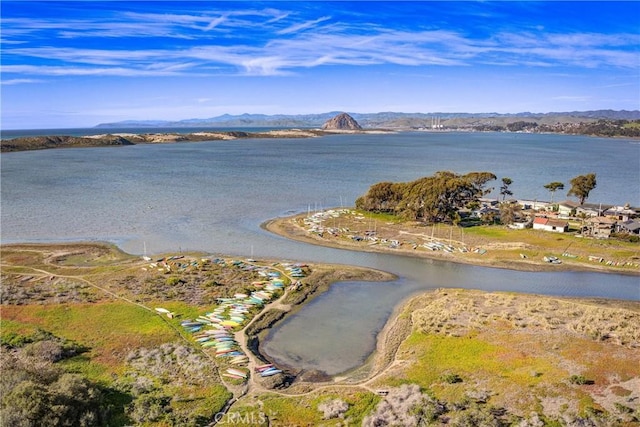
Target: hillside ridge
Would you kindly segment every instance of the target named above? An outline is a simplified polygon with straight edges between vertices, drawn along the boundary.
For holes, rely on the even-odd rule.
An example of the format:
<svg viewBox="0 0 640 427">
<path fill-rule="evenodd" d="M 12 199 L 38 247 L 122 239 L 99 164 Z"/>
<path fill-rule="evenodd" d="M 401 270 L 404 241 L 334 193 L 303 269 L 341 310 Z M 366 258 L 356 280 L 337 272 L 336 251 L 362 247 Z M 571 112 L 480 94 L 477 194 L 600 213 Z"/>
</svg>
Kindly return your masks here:
<svg viewBox="0 0 640 427">
<path fill-rule="evenodd" d="M 419 113 L 389 112 L 366 113 L 346 112 L 364 128 L 387 127 L 430 127 L 434 118 L 442 120 L 453 120 L 462 123 L 467 120 L 471 123 L 478 120 L 497 119 L 508 123 L 525 120 L 534 121 L 545 124 L 554 124 L 558 122 L 574 122 L 595 121 L 600 119 L 611 120 L 640 120 L 640 110 L 591 110 L 585 111 L 534 113 L 529 112 L 513 113 L 498 113 L 494 112 L 482 113 L 449 113 L 441 112 Z M 192 127 L 205 126 L 218 127 L 320 127 L 328 120 L 340 114 L 340 110 L 331 112 L 312 114 L 277 114 L 273 115 L 257 114 L 248 114 L 232 115 L 228 114 L 207 118 L 194 118 L 174 121 L 168 120 L 130 120 L 108 123 L 101 123 L 95 128 L 150 127 Z"/>
</svg>

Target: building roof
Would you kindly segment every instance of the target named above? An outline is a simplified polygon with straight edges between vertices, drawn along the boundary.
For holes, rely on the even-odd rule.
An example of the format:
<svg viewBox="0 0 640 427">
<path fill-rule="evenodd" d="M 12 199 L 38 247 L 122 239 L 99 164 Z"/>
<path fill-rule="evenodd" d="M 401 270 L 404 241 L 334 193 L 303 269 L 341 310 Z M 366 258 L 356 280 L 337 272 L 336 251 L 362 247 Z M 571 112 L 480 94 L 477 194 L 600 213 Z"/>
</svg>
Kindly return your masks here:
<svg viewBox="0 0 640 427">
<path fill-rule="evenodd" d="M 625 207 L 618 206 L 614 206 L 604 211 L 604 215 L 634 215 L 635 211 Z"/>
<path fill-rule="evenodd" d="M 534 222 L 532 223 L 537 224 L 544 225 L 554 227 L 558 227 L 563 228 L 567 226 L 568 226 L 568 222 L 544 217 L 535 217 Z"/>
<path fill-rule="evenodd" d="M 564 206 L 569 207 L 573 209 L 578 207 L 581 205 L 578 203 L 570 200 L 566 200 L 561 202 L 560 203 L 559 201 L 558 206 Z"/>
<path fill-rule="evenodd" d="M 626 220 L 628 221 L 624 221 L 617 223 L 622 226 L 626 229 L 630 231 L 634 231 L 640 229 L 640 222 L 635 220 Z"/>
<path fill-rule="evenodd" d="M 587 222 L 601 224 L 613 225 L 617 222 L 616 220 L 608 217 L 598 216 L 599 217 L 594 217 L 587 219 Z"/>
</svg>

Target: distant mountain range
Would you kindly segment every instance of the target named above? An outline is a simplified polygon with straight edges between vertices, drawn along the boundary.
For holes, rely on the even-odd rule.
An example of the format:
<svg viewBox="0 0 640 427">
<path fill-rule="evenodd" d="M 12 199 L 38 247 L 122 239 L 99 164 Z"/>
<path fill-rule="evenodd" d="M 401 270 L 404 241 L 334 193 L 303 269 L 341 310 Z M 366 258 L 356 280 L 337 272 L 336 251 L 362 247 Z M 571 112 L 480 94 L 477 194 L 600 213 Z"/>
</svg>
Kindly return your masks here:
<svg viewBox="0 0 640 427">
<path fill-rule="evenodd" d="M 368 113 L 347 113 L 352 117 L 364 128 L 383 128 L 402 129 L 427 127 L 432 127 L 435 120 L 439 120 L 439 124 L 459 127 L 474 126 L 481 124 L 505 124 L 521 121 L 534 122 L 540 124 L 573 123 L 595 121 L 600 119 L 613 120 L 640 120 L 640 110 L 597 110 L 588 111 L 537 113 L 526 112 L 509 114 L 489 113 L 408 113 L 390 112 Z M 154 120 L 129 120 L 111 123 L 98 124 L 95 128 L 155 128 L 166 127 L 170 128 L 191 127 L 232 128 L 238 127 L 247 128 L 320 128 L 324 123 L 342 112 L 338 111 L 316 114 L 292 115 L 279 114 L 275 115 L 253 114 L 230 115 L 226 114 L 216 117 L 200 119 L 189 119 L 176 121 Z"/>
</svg>

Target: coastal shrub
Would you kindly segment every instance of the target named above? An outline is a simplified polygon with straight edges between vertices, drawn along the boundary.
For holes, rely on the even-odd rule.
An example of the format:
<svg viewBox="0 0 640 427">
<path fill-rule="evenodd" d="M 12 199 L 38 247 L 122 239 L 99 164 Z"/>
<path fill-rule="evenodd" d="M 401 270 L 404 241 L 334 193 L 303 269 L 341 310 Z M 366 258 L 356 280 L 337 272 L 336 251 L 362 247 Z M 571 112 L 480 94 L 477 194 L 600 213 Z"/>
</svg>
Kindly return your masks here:
<svg viewBox="0 0 640 427">
<path fill-rule="evenodd" d="M 138 423 L 155 422 L 164 419 L 171 410 L 170 405 L 171 398 L 156 392 L 152 393 L 144 394 L 136 398 L 130 405 L 128 413 L 132 420 Z"/>
<path fill-rule="evenodd" d="M 622 414 L 631 414 L 635 411 L 633 409 L 627 406 L 621 404 L 617 402 L 615 402 L 614 405 L 617 411 Z"/>
<path fill-rule="evenodd" d="M 129 352 L 125 359 L 127 366 L 125 374 L 119 378 L 118 385 L 120 389 L 131 396 L 133 400 L 126 406 L 125 414 L 138 424 L 161 422 L 167 425 L 194 426 L 208 425 L 216 412 L 222 408 L 231 395 L 219 382 L 219 378 L 215 372 L 214 366 L 205 355 L 193 347 L 177 343 L 166 343 L 150 348 L 138 348 Z"/>
<path fill-rule="evenodd" d="M 72 425 L 77 426 L 99 426 L 106 425 L 105 415 L 107 411 L 103 402 L 103 395 L 99 388 L 86 378 L 78 374 L 65 373 L 52 362 L 50 357 L 43 358 L 36 352 L 30 355 L 22 349 L 7 351 L 3 349 L 1 353 L 3 374 L 0 379 L 0 410 L 2 414 L 0 418 L 0 426 L 22 427 L 43 425 L 52 426 Z"/>
<path fill-rule="evenodd" d="M 27 345 L 24 350 L 26 354 L 33 357 L 37 357 L 51 362 L 56 362 L 62 359 L 64 355 L 64 350 L 62 345 L 58 342 L 51 340 L 43 340 Z"/>
<path fill-rule="evenodd" d="M 462 382 L 462 378 L 457 374 L 453 373 L 447 373 L 442 375 L 442 377 L 441 377 L 443 381 L 449 384 L 453 384 Z"/>
<path fill-rule="evenodd" d="M 344 418 L 345 413 L 349 408 L 348 403 L 340 399 L 334 399 L 322 403 L 318 405 L 318 410 L 323 412 L 323 419 Z"/>
<path fill-rule="evenodd" d="M 181 279 L 177 277 L 173 276 L 166 279 L 166 284 L 169 286 L 174 286 L 179 284 L 180 282 L 181 284 Z"/>
<path fill-rule="evenodd" d="M 452 412 L 448 425 L 455 427 L 475 427 L 479 426 L 488 427 L 505 427 L 513 424 L 508 420 L 504 420 L 500 417 L 505 414 L 501 411 L 497 411 L 490 407 L 477 405 L 473 405 L 461 411 Z"/>
<path fill-rule="evenodd" d="M 569 378 L 569 382 L 572 384 L 581 385 L 590 384 L 594 382 L 586 379 L 583 375 L 573 375 Z"/>
<path fill-rule="evenodd" d="M 422 393 L 419 386 L 414 384 L 406 384 L 390 390 L 386 397 L 379 403 L 373 413 L 364 418 L 362 425 L 363 427 L 390 426 L 400 425 L 409 427 L 428 424 L 436 419 L 442 414 L 446 412 L 446 407 L 437 401 L 432 399 L 427 395 Z"/>
</svg>

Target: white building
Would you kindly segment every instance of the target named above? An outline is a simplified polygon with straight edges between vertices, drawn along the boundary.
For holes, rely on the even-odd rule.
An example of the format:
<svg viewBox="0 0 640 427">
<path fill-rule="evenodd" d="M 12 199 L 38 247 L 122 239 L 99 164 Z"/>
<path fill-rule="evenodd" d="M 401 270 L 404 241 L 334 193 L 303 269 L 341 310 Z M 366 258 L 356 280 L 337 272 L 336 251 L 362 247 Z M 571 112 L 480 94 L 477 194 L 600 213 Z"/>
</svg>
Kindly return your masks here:
<svg viewBox="0 0 640 427">
<path fill-rule="evenodd" d="M 544 217 L 536 217 L 533 222 L 533 229 L 535 229 L 553 232 L 563 233 L 568 231 L 569 226 L 568 222 Z"/>
</svg>

